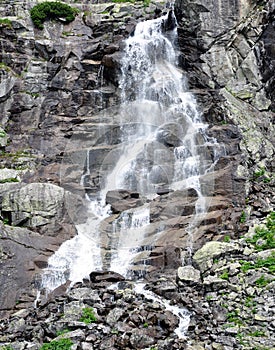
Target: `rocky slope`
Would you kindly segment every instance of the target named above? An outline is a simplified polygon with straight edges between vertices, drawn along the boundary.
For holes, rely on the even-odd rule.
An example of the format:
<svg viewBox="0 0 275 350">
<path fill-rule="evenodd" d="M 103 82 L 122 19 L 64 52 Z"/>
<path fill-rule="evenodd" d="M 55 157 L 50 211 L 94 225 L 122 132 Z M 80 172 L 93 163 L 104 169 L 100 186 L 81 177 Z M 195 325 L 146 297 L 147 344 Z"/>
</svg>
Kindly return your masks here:
<svg viewBox="0 0 275 350">
<path fill-rule="evenodd" d="M 86 280 L 81 284 L 76 285 L 65 293 L 66 286 L 60 287 L 48 299 L 37 300 L 36 308 L 20 309 L 0 324 L 0 343 L 3 349 L 28 349 L 40 349 L 43 344 L 51 349 L 58 345 L 67 349 L 186 349 L 191 350 L 214 349 L 226 350 L 233 349 L 273 349 L 275 324 L 274 323 L 274 258 L 275 250 L 259 242 L 255 243 L 251 237 L 256 237 L 254 231 L 241 239 L 228 242 L 209 241 L 193 255 L 193 266 L 188 265 L 169 271 L 169 276 L 162 273 L 148 274 L 146 279 L 142 281 L 146 289 L 139 288 L 131 281 L 127 281 L 120 275 L 113 273 L 91 273 L 90 280 Z M 274 214 L 267 226 L 274 236 L 275 220 Z M 180 313 L 184 321 L 181 325 L 180 319 L 175 310 Z"/>
<path fill-rule="evenodd" d="M 28 12 L 36 1 L 4 2 L 0 4 L 2 18 L 8 18 L 10 22 L 0 22 L 1 64 L 0 112 L 1 123 L 0 136 L 1 158 L 0 180 L 1 216 L 1 270 L 0 274 L 1 308 L 3 317 L 15 307 L 23 309 L 34 301 L 41 268 L 46 267 L 47 259 L 64 240 L 75 235 L 75 225 L 85 219 L 85 192 L 100 189 L 100 173 L 97 169 L 91 176 L 85 190 L 78 185 L 86 161 L 86 148 L 95 147 L 94 155 L 99 167 L 107 162 L 110 148 L 97 147 L 107 137 L 111 146 L 117 143 L 120 137 L 115 117 L 110 120 L 107 112 L 111 109 L 114 116 L 120 97 L 117 84 L 124 37 L 130 35 L 137 21 L 153 18 L 167 11 L 164 4 L 152 2 L 147 8 L 141 3 L 72 3 L 80 10 L 76 20 L 67 25 L 57 22 L 46 22 L 43 32 L 34 28 Z M 211 199 L 208 212 L 194 239 L 194 252 L 210 240 L 221 241 L 225 235 L 235 240 L 256 224 L 264 222 L 268 213 L 274 210 L 274 50 L 274 29 L 272 19 L 274 15 L 274 1 L 202 1 L 181 0 L 175 2 L 175 12 L 178 22 L 178 35 L 179 63 L 186 73 L 190 89 L 196 98 L 205 121 L 209 124 L 208 135 L 216 138 L 226 151 L 216 166 L 214 179 L 206 179 L 206 184 L 211 183 Z M 188 237 L 183 228 L 186 224 L 186 217 L 181 215 L 168 221 L 170 226 L 155 250 L 147 256 L 148 264 L 153 267 L 150 278 L 156 283 L 172 273 L 173 279 L 168 283 L 167 299 L 174 299 L 194 312 L 188 335 L 188 341 L 193 348 L 226 349 L 246 347 L 252 349 L 273 348 L 269 339 L 274 326 L 270 321 L 272 317 L 272 282 L 268 283 L 263 290 L 254 283 L 262 277 L 253 271 L 248 277 L 241 271 L 239 260 L 251 259 L 257 261 L 259 253 L 244 253 L 243 241 L 236 241 L 238 248 L 221 253 L 221 262 L 212 264 L 220 255 L 209 258 L 206 269 L 194 260 L 195 267 L 200 270 L 200 278 L 190 284 L 185 277 L 176 279 L 175 273 L 185 255 Z M 20 337 L 18 341 L 27 346 L 28 340 L 37 344 L 54 339 L 57 329 L 44 331 L 47 305 L 37 320 L 40 336 L 33 335 L 36 341 L 27 337 L 28 328 L 23 325 L 18 334 L 12 327 L 8 332 Z M 173 335 L 170 346 L 161 342 L 172 333 L 174 325 L 165 325 L 159 341 L 150 332 L 135 321 L 134 328 L 143 329 L 145 335 L 154 339 L 139 347 L 180 348 Z M 158 213 L 164 210 L 169 201 L 172 208 L 179 200 L 175 195 L 166 194 L 152 203 L 152 233 L 158 224 Z M 250 319 L 248 311 L 255 295 L 258 311 L 269 300 L 264 314 Z M 115 348 L 140 348 L 129 340 L 123 345 L 117 343 L 117 334 L 111 336 Z M 31 310 L 18 316 L 21 324 L 31 324 Z M 85 328 L 77 341 L 86 342 L 89 331 Z M 102 136 L 97 123 L 104 123 L 109 131 Z M 271 281 L 275 276 L 261 267 L 265 279 Z M 232 322 L 225 315 L 239 308 L 238 315 L 232 315 Z M 105 303 L 102 289 L 99 289 L 99 303 Z M 158 323 L 144 321 L 147 314 L 140 320 L 156 328 Z M 14 338 L 1 339 L 3 344 L 14 342 Z M 228 270 L 228 280 L 217 278 Z M 118 335 L 127 334 L 129 339 L 131 331 L 123 329 Z M 220 308 L 222 303 L 228 303 L 229 311 Z M 233 327 L 222 327 L 225 323 L 233 323 Z M 104 335 L 101 327 L 97 341 Z M 109 308 L 101 313 L 107 317 Z M 3 336 L 8 328 L 3 324 Z M 235 284 L 240 284 L 240 290 L 236 290 Z M 193 301 L 189 295 L 198 295 Z M 156 275 L 160 269 L 163 277 Z M 192 345 L 192 341 L 202 344 Z"/>
</svg>

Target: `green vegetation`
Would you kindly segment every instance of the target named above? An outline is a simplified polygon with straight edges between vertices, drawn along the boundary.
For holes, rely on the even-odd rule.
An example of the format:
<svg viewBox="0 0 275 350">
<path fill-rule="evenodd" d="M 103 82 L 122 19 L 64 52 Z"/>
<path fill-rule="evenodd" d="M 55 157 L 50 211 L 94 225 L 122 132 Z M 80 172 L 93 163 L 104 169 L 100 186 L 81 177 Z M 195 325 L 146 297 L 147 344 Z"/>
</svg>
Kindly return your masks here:
<svg viewBox="0 0 275 350">
<path fill-rule="evenodd" d="M 5 346 L 0 346 L 0 350 L 13 350 L 13 347 L 9 345 L 3 345 Z"/>
<path fill-rule="evenodd" d="M 275 248 L 275 212 L 271 212 L 267 218 L 267 222 L 265 226 L 266 227 L 260 227 L 256 228 L 255 233 L 252 238 L 250 238 L 246 239 L 247 243 L 249 243 L 253 244 L 256 250 L 260 251 L 268 249 L 272 249 Z"/>
<path fill-rule="evenodd" d="M 12 28 L 12 24 L 10 20 L 6 18 L 0 18 L 0 26 L 5 26 L 11 28 Z"/>
<path fill-rule="evenodd" d="M 144 7 L 148 7 L 150 5 L 150 1 L 152 0 L 143 0 L 143 3 Z"/>
<path fill-rule="evenodd" d="M 4 217 L 3 222 L 5 225 L 9 225 L 9 219 L 5 218 Z M 0 349 L 1 349 L 1 348 L 0 347 Z"/>
<path fill-rule="evenodd" d="M 0 129 L 0 138 L 3 138 L 7 136 L 5 135 L 7 135 L 5 131 Z"/>
<path fill-rule="evenodd" d="M 265 175 L 265 171 L 266 172 L 264 167 L 260 167 L 259 170 L 258 170 L 254 172 L 254 176 L 255 178 L 259 178 L 261 176 Z"/>
<path fill-rule="evenodd" d="M 240 260 L 241 265 L 241 269 L 243 272 L 247 272 L 249 270 L 253 269 L 257 269 L 265 267 L 266 268 L 272 273 L 274 273 L 275 271 L 275 252 L 268 257 L 264 259 L 258 259 L 254 262 L 251 262 Z"/>
<path fill-rule="evenodd" d="M 30 10 L 31 18 L 33 22 L 35 27 L 39 29 L 43 29 L 43 23 L 47 20 L 61 20 L 67 23 L 72 22 L 75 18 L 78 12 L 78 10 L 66 4 L 57 1 L 55 2 L 50 2 L 46 1 L 38 4 Z"/>
<path fill-rule="evenodd" d="M 41 350 L 70 350 L 73 343 L 70 339 L 64 338 L 63 339 L 55 340 L 54 340 L 49 343 L 44 343 L 40 349 Z"/>
<path fill-rule="evenodd" d="M 0 155 L 1 158 L 13 158 L 15 160 L 22 157 L 34 158 L 35 157 L 31 155 L 28 151 L 20 150 L 14 153 L 11 153 L 5 152 L 1 154 Z"/>
<path fill-rule="evenodd" d="M 254 300 L 252 296 L 248 296 L 245 301 L 244 305 L 249 308 L 254 307 L 258 304 L 254 301 Z"/>
<path fill-rule="evenodd" d="M 243 210 L 240 217 L 240 223 L 244 223 L 246 220 L 246 214 Z"/>
<path fill-rule="evenodd" d="M 262 181 L 266 183 L 268 183 L 272 180 L 271 179 L 266 172 L 265 168 L 264 167 L 260 167 L 259 170 L 255 171 L 253 175 L 254 180 L 258 180 L 258 178 L 261 182 Z"/>
<path fill-rule="evenodd" d="M 85 307 L 87 308 L 83 308 L 82 312 L 82 316 L 80 317 L 80 321 L 85 323 L 88 324 L 92 323 L 93 322 L 97 321 L 97 319 L 94 313 L 94 311 L 92 307 Z"/>
<path fill-rule="evenodd" d="M 8 72 L 11 70 L 10 67 L 7 66 L 4 62 L 0 62 L 0 69 L 3 69 Z"/>
<path fill-rule="evenodd" d="M 245 338 L 244 334 L 239 332 L 239 333 L 236 334 L 236 338 L 238 339 L 240 344 L 243 345 L 245 344 L 244 339 Z"/>
<path fill-rule="evenodd" d="M 65 330 L 60 330 L 56 332 L 57 336 L 63 335 L 71 331 L 68 329 L 63 329 Z"/>
<path fill-rule="evenodd" d="M 35 98 L 39 97 L 40 95 L 41 94 L 37 93 L 26 91 L 26 94 L 30 95 Z"/>
<path fill-rule="evenodd" d="M 72 33 L 71 32 L 63 31 L 62 34 L 64 36 L 70 36 Z"/>
<path fill-rule="evenodd" d="M 272 280 L 271 279 L 267 279 L 262 275 L 260 278 L 255 281 L 256 285 L 259 287 L 264 287 L 269 284 Z"/>
<path fill-rule="evenodd" d="M 150 1 L 152 0 L 142 0 L 138 1 L 134 0 L 113 0 L 113 2 L 118 3 L 125 3 L 129 2 L 131 3 L 142 2 L 144 7 L 148 7 L 150 5 Z"/>
<path fill-rule="evenodd" d="M 9 183 L 19 182 L 20 181 L 16 178 L 11 177 L 13 178 L 8 178 L 0 180 L 0 184 Z"/>
<path fill-rule="evenodd" d="M 227 316 L 227 321 L 228 321 L 235 324 L 235 325 L 242 326 L 243 324 L 243 323 L 240 318 L 239 316 L 239 312 L 236 310 L 233 311 L 228 313 L 227 312 L 226 318 Z"/>
<path fill-rule="evenodd" d="M 249 333 L 250 336 L 257 337 L 261 337 L 265 336 L 265 332 L 263 331 L 257 330 L 251 333 Z"/>
<path fill-rule="evenodd" d="M 227 270 L 226 270 L 219 276 L 221 279 L 228 280 L 229 279 L 229 275 Z"/>
<path fill-rule="evenodd" d="M 231 239 L 230 240 L 230 236 L 227 235 L 223 237 L 225 238 L 223 239 L 225 243 L 226 242 L 229 243 Z"/>
</svg>

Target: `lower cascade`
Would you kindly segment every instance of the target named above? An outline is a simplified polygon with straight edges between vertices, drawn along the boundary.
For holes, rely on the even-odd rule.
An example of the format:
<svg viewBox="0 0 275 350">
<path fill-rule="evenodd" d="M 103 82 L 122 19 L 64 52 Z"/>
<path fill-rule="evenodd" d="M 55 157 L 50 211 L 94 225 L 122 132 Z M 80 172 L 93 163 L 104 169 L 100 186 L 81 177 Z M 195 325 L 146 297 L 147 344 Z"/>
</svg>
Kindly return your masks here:
<svg viewBox="0 0 275 350">
<path fill-rule="evenodd" d="M 84 170 L 78 181 L 85 191 L 86 212 L 83 220 L 77 219 L 77 236 L 63 243 L 57 252 L 49 258 L 48 265 L 42 276 L 41 288 L 50 292 L 68 280 L 73 284 L 86 278 L 93 271 L 115 271 L 128 278 L 140 279 L 152 268 L 151 253 L 153 248 L 167 245 L 166 232 L 176 227 L 183 227 L 187 238 L 185 247 L 179 247 L 180 251 L 192 252 L 192 235 L 207 212 L 213 188 L 211 173 L 215 164 L 223 152 L 223 148 L 206 135 L 207 125 L 202 122 L 194 97 L 188 90 L 188 86 L 182 71 L 177 67 L 176 36 L 176 28 L 166 30 L 168 21 L 173 16 L 171 11 L 166 16 L 140 23 L 136 27 L 134 34 L 126 40 L 121 66 L 119 85 L 121 95 L 119 107 L 103 110 L 99 115 L 102 119 L 102 125 L 98 125 L 97 138 L 93 142 L 84 140 L 80 145 L 84 155 Z M 116 141 L 112 140 L 110 130 L 116 130 Z M 98 153 L 103 154 L 98 168 Z M 76 209 L 69 205 L 74 218 Z M 181 264 L 185 263 L 186 255 L 180 258 Z M 187 325 L 181 324 L 180 335 Z M 71 157 L 70 146 L 68 146 L 68 157 Z M 186 314 L 184 323 L 190 315 Z M 65 174 L 62 180 L 67 181 Z"/>
<path fill-rule="evenodd" d="M 156 295 L 152 292 L 148 290 L 144 289 L 144 284 L 139 282 L 136 286 L 135 291 L 143 295 L 150 300 L 157 302 L 165 307 L 166 310 L 170 311 L 179 318 L 179 324 L 177 328 L 175 330 L 176 335 L 180 338 L 184 338 L 189 325 L 190 319 L 190 314 L 186 309 L 182 309 L 175 305 L 171 305 L 168 300 L 166 300 Z"/>
</svg>

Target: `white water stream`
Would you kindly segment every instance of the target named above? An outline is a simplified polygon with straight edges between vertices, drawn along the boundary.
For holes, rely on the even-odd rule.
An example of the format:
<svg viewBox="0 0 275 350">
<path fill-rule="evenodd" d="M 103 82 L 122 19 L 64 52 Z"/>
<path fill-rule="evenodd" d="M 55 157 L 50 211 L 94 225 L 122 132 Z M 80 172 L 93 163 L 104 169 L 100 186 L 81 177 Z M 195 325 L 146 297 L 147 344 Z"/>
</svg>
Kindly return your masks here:
<svg viewBox="0 0 275 350">
<path fill-rule="evenodd" d="M 142 283 L 137 283 L 135 287 L 135 291 L 140 294 L 144 295 L 147 299 L 154 301 L 165 307 L 165 309 L 171 312 L 176 316 L 177 316 L 179 320 L 179 324 L 178 326 L 175 330 L 176 335 L 180 338 L 184 338 L 188 328 L 190 322 L 190 318 L 191 314 L 186 309 L 178 307 L 177 305 L 171 305 L 169 300 L 167 300 L 157 295 L 151 291 L 144 288 L 146 284 Z"/>
<path fill-rule="evenodd" d="M 169 36 L 163 32 L 163 26 L 168 16 L 140 23 L 136 27 L 135 34 L 125 41 L 125 53 L 122 61 L 120 85 L 122 103 L 120 107 L 119 119 L 122 133 L 119 156 L 113 162 L 113 166 L 103 181 L 104 185 L 94 200 L 90 200 L 88 217 L 87 221 L 77 225 L 78 236 L 62 244 L 58 251 L 50 259 L 42 277 L 42 288 L 50 291 L 69 280 L 73 283 L 80 281 L 96 270 L 108 269 L 125 275 L 146 234 L 146 230 L 150 225 L 150 206 L 146 203 L 156 196 L 157 190 L 164 188 L 179 190 L 192 187 L 196 190 L 198 197 L 196 211 L 199 215 L 207 210 L 201 187 L 200 177 L 209 171 L 219 156 L 214 159 L 204 158 L 198 150 L 208 143 L 212 146 L 214 141 L 207 139 L 204 132 L 207 127 L 201 120 L 194 97 L 187 90 L 185 79 L 182 73 L 177 67 L 177 55 L 173 45 L 176 35 L 176 30 L 168 32 Z M 139 207 L 122 212 L 112 223 L 112 231 L 103 237 L 100 226 L 111 216 L 110 207 L 105 205 L 105 198 L 108 190 L 125 189 L 138 192 L 143 197 L 143 204 Z M 80 184 L 84 184 L 84 176 L 90 175 L 90 150 L 87 149 L 86 165 Z M 194 215 L 194 221 L 190 223 L 189 232 L 195 227 L 196 215 Z"/>
</svg>

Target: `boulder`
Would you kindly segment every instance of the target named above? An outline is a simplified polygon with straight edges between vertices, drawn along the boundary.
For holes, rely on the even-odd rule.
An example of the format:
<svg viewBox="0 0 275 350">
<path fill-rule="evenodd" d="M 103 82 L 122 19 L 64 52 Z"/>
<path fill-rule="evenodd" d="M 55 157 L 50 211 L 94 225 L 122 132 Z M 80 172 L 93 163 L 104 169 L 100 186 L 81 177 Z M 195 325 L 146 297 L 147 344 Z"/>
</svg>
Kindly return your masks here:
<svg viewBox="0 0 275 350">
<path fill-rule="evenodd" d="M 120 318 L 124 315 L 125 311 L 125 310 L 119 307 L 115 307 L 117 308 L 112 309 L 107 316 L 106 320 L 107 324 L 111 326 L 115 326 Z"/>
<path fill-rule="evenodd" d="M 53 221 L 57 221 L 63 218 L 64 212 L 64 205 L 65 193 L 64 189 L 55 185 L 46 183 L 31 183 L 21 188 L 4 194 L 2 202 L 2 212 L 4 212 L 6 216 L 10 215 L 10 223 L 15 226 L 17 225 L 21 225 L 29 227 L 39 227 L 48 224 Z"/>
<path fill-rule="evenodd" d="M 210 269 L 213 263 L 213 259 L 216 258 L 220 257 L 226 254 L 227 253 L 235 253 L 239 251 L 240 249 L 239 245 L 235 243 L 230 243 L 214 241 L 210 241 L 212 242 L 207 242 L 202 248 L 196 251 L 193 257 L 193 261 L 197 265 L 201 272 L 205 272 L 206 270 Z"/>
<path fill-rule="evenodd" d="M 200 271 L 194 268 L 193 266 L 189 265 L 187 266 L 179 267 L 177 271 L 177 276 L 178 280 L 184 283 L 189 284 L 195 284 L 200 283 L 201 279 L 200 275 Z"/>
<path fill-rule="evenodd" d="M 93 271 L 95 272 L 91 272 L 89 276 L 91 281 L 95 283 L 103 281 L 115 282 L 124 281 L 125 279 L 123 276 L 118 273 L 110 271 Z"/>
</svg>

